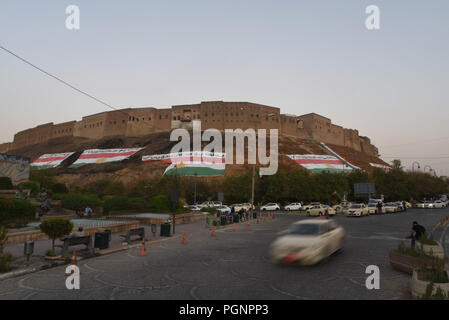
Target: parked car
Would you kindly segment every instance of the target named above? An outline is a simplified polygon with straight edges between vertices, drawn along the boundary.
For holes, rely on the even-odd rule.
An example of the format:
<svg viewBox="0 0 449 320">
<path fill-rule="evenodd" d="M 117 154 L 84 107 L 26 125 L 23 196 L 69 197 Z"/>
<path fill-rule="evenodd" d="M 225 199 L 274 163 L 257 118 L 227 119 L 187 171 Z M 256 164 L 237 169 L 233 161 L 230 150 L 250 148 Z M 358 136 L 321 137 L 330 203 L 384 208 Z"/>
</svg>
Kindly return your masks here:
<svg viewBox="0 0 449 320">
<path fill-rule="evenodd" d="M 367 208 L 368 214 L 372 214 L 385 213 L 385 209 L 383 205 L 382 204 L 381 211 L 382 212 L 379 212 L 378 205 L 377 203 L 369 203 L 367 206 Z"/>
<path fill-rule="evenodd" d="M 229 208 L 229 207 L 225 205 L 222 205 L 215 208 L 222 214 L 227 214 L 231 213 L 231 208 Z"/>
<path fill-rule="evenodd" d="M 203 208 L 199 205 L 188 205 L 186 206 L 183 207 L 192 211 L 199 211 Z"/>
<path fill-rule="evenodd" d="M 223 205 L 221 201 L 212 201 L 213 205 L 213 207 L 218 207 Z"/>
<path fill-rule="evenodd" d="M 336 210 L 328 205 L 323 205 L 323 206 L 325 209 L 325 214 L 331 216 L 336 214 Z"/>
<path fill-rule="evenodd" d="M 435 206 L 433 202 L 429 201 L 425 201 L 424 204 L 424 208 L 428 209 L 432 209 L 436 207 Z"/>
<path fill-rule="evenodd" d="M 290 226 L 290 228 L 280 233 L 280 237 L 275 240 L 270 247 L 269 252 L 272 261 L 276 263 L 283 263 L 305 265 L 312 265 L 317 263 L 342 248 L 344 235 L 344 229 L 333 219 L 307 219 L 296 222 Z"/>
<path fill-rule="evenodd" d="M 397 204 L 396 204 L 392 202 L 389 202 L 384 205 L 385 209 L 385 213 L 393 213 L 398 212 L 399 208 L 398 208 Z"/>
<path fill-rule="evenodd" d="M 416 202 L 415 207 L 418 208 L 425 208 L 425 202 L 423 201 L 419 202 Z"/>
<path fill-rule="evenodd" d="M 214 207 L 214 205 L 213 201 L 206 201 L 202 203 L 199 206 L 202 208 L 210 208 Z"/>
<path fill-rule="evenodd" d="M 327 209 L 321 204 L 317 204 L 319 205 L 315 205 L 311 208 L 306 211 L 308 216 L 321 216 L 326 214 Z"/>
<path fill-rule="evenodd" d="M 357 216 L 361 217 L 362 216 L 369 215 L 368 209 L 365 204 L 361 203 L 362 204 L 353 204 L 349 207 L 347 211 L 347 215 L 348 217 Z"/>
<path fill-rule="evenodd" d="M 397 212 L 401 212 L 405 211 L 404 204 L 401 202 L 394 202 L 394 203 L 397 207 Z"/>
<path fill-rule="evenodd" d="M 434 203 L 434 207 L 437 208 L 441 208 L 445 207 L 445 204 L 440 200 L 436 200 Z"/>
<path fill-rule="evenodd" d="M 242 203 L 241 205 L 244 211 L 247 212 L 251 210 L 255 210 L 255 206 L 253 205 L 250 204 L 252 203 Z"/>
<path fill-rule="evenodd" d="M 312 208 L 317 205 L 321 205 L 320 204 L 319 202 L 311 202 L 310 204 L 304 205 L 302 206 L 302 210 L 306 211 Z"/>
<path fill-rule="evenodd" d="M 335 208 L 336 213 L 343 213 L 347 212 L 348 208 L 352 205 L 352 203 L 348 201 L 342 201 L 341 203 L 333 206 L 334 210 Z"/>
<path fill-rule="evenodd" d="M 284 205 L 284 210 L 289 211 L 297 211 L 301 210 L 302 204 L 298 202 L 293 202 L 295 203 L 291 203 L 285 206 Z"/>
<path fill-rule="evenodd" d="M 269 203 L 265 205 L 260 208 L 262 212 L 263 211 L 275 211 L 280 210 L 280 206 L 276 203 Z"/>
</svg>

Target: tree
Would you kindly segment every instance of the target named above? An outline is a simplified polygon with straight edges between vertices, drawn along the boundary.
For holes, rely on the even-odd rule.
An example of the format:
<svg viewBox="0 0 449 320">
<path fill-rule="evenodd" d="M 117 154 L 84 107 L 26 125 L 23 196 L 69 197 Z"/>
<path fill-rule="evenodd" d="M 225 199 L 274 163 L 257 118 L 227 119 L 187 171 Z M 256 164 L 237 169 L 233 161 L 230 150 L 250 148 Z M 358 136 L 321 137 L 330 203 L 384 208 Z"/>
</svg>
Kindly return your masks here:
<svg viewBox="0 0 449 320">
<path fill-rule="evenodd" d="M 397 159 L 394 159 L 392 162 L 393 171 L 394 170 L 403 170 L 402 163 L 401 165 L 401 160 Z"/>
<path fill-rule="evenodd" d="M 73 228 L 73 224 L 69 220 L 60 218 L 51 218 L 43 221 L 40 225 L 40 230 L 48 236 L 52 241 L 52 250 L 53 256 L 55 253 L 55 248 L 54 243 L 57 238 L 60 238 L 70 234 Z"/>
</svg>

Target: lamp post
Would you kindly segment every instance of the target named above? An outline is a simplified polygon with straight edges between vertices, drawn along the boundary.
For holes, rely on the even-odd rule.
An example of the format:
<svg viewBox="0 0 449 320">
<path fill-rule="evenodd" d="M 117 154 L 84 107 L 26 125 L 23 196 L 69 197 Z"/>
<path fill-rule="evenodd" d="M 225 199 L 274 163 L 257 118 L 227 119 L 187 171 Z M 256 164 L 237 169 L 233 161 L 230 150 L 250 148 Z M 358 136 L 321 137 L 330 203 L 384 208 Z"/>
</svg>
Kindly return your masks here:
<svg viewBox="0 0 449 320">
<path fill-rule="evenodd" d="M 425 166 L 423 171 L 425 172 L 427 167 L 428 169 L 429 167 L 429 172 L 433 171 L 432 170 L 432 168 L 428 165 Z"/>
<path fill-rule="evenodd" d="M 417 168 L 420 169 L 420 164 L 419 163 L 415 161 L 415 162 L 412 163 L 412 172 L 416 171 L 414 169 L 414 165 L 417 164 Z"/>
</svg>

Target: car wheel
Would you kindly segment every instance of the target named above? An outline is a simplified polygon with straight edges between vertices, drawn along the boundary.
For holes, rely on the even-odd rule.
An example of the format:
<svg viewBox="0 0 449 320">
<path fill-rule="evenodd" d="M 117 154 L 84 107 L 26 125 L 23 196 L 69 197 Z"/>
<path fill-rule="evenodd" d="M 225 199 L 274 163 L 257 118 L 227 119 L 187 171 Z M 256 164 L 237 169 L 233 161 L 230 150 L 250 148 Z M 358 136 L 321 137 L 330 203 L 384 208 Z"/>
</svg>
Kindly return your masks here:
<svg viewBox="0 0 449 320">
<path fill-rule="evenodd" d="M 322 216 L 322 212 L 319 212 L 319 216 Z"/>
</svg>

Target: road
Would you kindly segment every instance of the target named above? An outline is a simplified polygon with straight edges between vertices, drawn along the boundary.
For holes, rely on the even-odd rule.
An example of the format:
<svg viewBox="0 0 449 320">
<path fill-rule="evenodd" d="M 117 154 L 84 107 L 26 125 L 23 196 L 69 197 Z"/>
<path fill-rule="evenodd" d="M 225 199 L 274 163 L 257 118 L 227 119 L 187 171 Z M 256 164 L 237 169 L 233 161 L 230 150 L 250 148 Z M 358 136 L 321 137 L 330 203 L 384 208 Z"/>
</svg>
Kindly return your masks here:
<svg viewBox="0 0 449 320">
<path fill-rule="evenodd" d="M 192 300 L 217 299 L 410 299 L 408 289 L 410 276 L 393 270 L 389 265 L 388 252 L 408 235 L 413 221 L 417 221 L 431 231 L 443 217 L 449 215 L 449 208 L 429 210 L 410 209 L 404 213 L 354 218 L 339 216 L 334 218 L 344 227 L 346 232 L 344 250 L 330 257 L 316 266 L 308 267 L 278 266 L 269 262 L 267 252 L 268 246 L 276 237 L 278 232 L 287 228 L 292 222 L 306 217 L 278 214 L 276 219 L 262 223 L 239 224 L 235 233 L 230 226 L 216 231 L 216 236 L 212 238 L 209 230 L 203 227 L 187 234 L 187 244 L 181 244 L 182 226 L 177 226 L 177 235 L 165 241 L 149 246 L 145 257 L 138 256 L 140 249 L 136 248 L 96 258 L 79 261 L 81 276 L 81 290 L 69 290 L 65 288 L 65 267 L 58 267 L 0 282 L 0 299 L 187 299 Z M 365 286 L 365 270 L 368 265 L 377 265 L 380 269 L 380 290 L 368 290 Z M 448 227 L 435 229 L 435 240 L 442 240 L 448 253 L 448 240 L 445 235 Z"/>
</svg>

